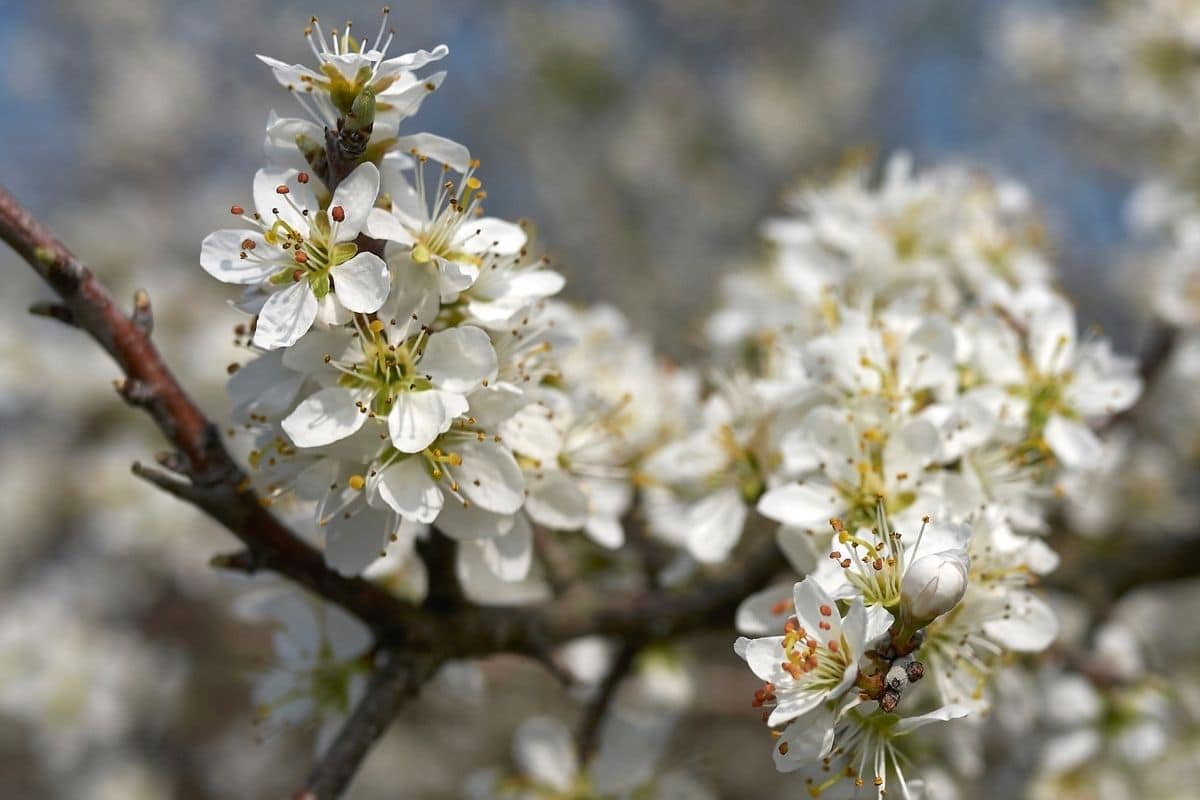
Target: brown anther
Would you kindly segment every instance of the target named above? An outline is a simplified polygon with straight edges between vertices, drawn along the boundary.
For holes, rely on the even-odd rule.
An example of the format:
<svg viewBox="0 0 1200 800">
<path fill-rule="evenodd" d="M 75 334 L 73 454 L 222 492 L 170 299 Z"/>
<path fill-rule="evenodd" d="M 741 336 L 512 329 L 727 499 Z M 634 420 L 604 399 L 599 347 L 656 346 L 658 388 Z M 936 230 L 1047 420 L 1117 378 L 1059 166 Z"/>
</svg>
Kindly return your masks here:
<svg viewBox="0 0 1200 800">
<path fill-rule="evenodd" d="M 276 193 L 280 195 L 287 195 L 290 191 L 287 185 L 283 184 L 279 184 L 275 189 Z"/>
<path fill-rule="evenodd" d="M 833 612 L 831 607 L 826 604 L 822 604 L 819 608 L 819 613 L 823 616 L 831 616 Z"/>
<path fill-rule="evenodd" d="M 879 698 L 879 708 L 886 713 L 892 713 L 898 705 L 900 698 L 899 693 L 889 689 L 884 691 Z"/>
<path fill-rule="evenodd" d="M 230 213 L 236 216 L 242 216 L 245 212 L 244 208 L 239 205 L 234 204 L 230 209 Z"/>
<path fill-rule="evenodd" d="M 343 222 L 345 219 L 345 212 L 343 206 L 333 206 L 330 210 L 330 215 L 334 222 Z"/>
<path fill-rule="evenodd" d="M 306 184 L 309 182 L 310 178 L 309 174 L 306 172 L 299 172 L 297 176 L 297 181 L 302 184 Z"/>
<path fill-rule="evenodd" d="M 241 243 L 241 248 L 245 250 L 252 250 L 256 248 L 256 244 L 251 238 L 245 238 Z"/>
<path fill-rule="evenodd" d="M 292 278 L 293 282 L 299 282 L 304 277 L 305 271 L 301 269 L 295 269 L 292 274 Z"/>
<path fill-rule="evenodd" d="M 924 677 L 925 671 L 923 663 L 915 660 L 908 663 L 905 668 L 906 675 L 909 681 L 913 683 L 920 681 Z"/>
<path fill-rule="evenodd" d="M 309 259 L 307 253 L 301 250 L 297 250 L 294 254 L 294 259 L 297 263 L 301 264 L 305 264 Z"/>
</svg>

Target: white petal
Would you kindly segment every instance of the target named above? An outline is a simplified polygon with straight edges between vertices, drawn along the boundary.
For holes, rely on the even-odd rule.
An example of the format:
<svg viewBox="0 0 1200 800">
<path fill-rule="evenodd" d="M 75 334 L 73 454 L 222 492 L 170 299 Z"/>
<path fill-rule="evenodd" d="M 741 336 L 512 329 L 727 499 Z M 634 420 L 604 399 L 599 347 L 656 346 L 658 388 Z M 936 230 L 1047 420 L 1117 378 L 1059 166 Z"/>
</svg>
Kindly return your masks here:
<svg viewBox="0 0 1200 800">
<path fill-rule="evenodd" d="M 422 455 L 399 460 L 382 472 L 377 487 L 378 495 L 393 509 L 407 520 L 422 523 L 432 523 L 442 510 L 444 499 L 443 493 L 432 478 Z"/>
<path fill-rule="evenodd" d="M 1041 373 L 1053 375 L 1061 372 L 1068 368 L 1074 358 L 1075 340 L 1075 319 L 1073 309 L 1065 299 L 1055 296 L 1048 305 L 1034 313 L 1028 324 L 1028 339 L 1034 362 Z"/>
<path fill-rule="evenodd" d="M 309 221 L 300 211 L 307 209 L 312 214 L 317 213 L 319 206 L 310 184 L 302 184 L 295 180 L 298 170 L 271 170 L 261 169 L 254 175 L 253 192 L 256 208 L 264 223 L 269 227 L 279 218 L 301 235 L 307 237 L 310 230 Z M 287 195 L 277 194 L 277 188 L 285 184 L 289 190 Z"/>
<path fill-rule="evenodd" d="M 207 273 L 223 282 L 244 285 L 262 282 L 281 269 L 285 262 L 283 253 L 265 242 L 261 233 L 235 229 L 222 229 L 209 234 L 202 242 L 200 264 Z M 255 246 L 250 250 L 243 250 L 242 243 L 247 240 L 254 242 Z M 247 253 L 247 258 L 240 258 L 243 252 Z"/>
<path fill-rule="evenodd" d="M 1100 467 L 1100 460 L 1103 454 L 1103 447 L 1097 436 L 1085 425 L 1079 422 L 1068 420 L 1060 415 L 1055 414 L 1050 417 L 1045 426 L 1044 437 L 1056 456 L 1068 467 L 1082 469 Z"/>
<path fill-rule="evenodd" d="M 730 487 L 708 495 L 689 510 L 690 529 L 687 542 L 688 552 L 701 563 L 715 563 L 725 559 L 740 538 L 747 514 L 747 508 L 738 488 Z"/>
<path fill-rule="evenodd" d="M 1010 608 L 1005 617 L 984 622 L 983 629 L 985 634 L 1005 647 L 1022 652 L 1039 652 L 1049 646 L 1058 635 L 1058 618 L 1049 605 L 1031 593 L 1025 592 L 1014 592 L 1007 603 Z"/>
<path fill-rule="evenodd" d="M 408 152 L 415 148 L 420 155 L 426 156 L 432 160 L 450 167 L 458 172 L 463 173 L 468 169 L 470 160 L 469 150 L 465 146 L 444 137 L 429 133 L 418 133 L 398 138 L 395 148 L 402 152 Z"/>
<path fill-rule="evenodd" d="M 461 456 L 463 462 L 454 471 L 462 493 L 470 502 L 482 509 L 501 514 L 510 514 L 518 510 L 524 502 L 524 481 L 522 473 L 511 452 L 500 444 L 490 441 L 467 440 L 459 444 L 455 444 L 452 451 Z"/>
<path fill-rule="evenodd" d="M 561 793 L 566 793 L 571 789 L 579 768 L 573 739 L 569 731 L 562 723 L 548 717 L 534 717 L 523 723 L 514 734 L 513 754 L 514 760 L 522 773 L 536 783 L 547 786 Z"/>
<path fill-rule="evenodd" d="M 336 297 L 350 312 L 371 313 L 377 311 L 386 301 L 390 287 L 390 276 L 386 263 L 380 258 L 372 253 L 360 252 L 349 260 L 338 265 L 332 270 Z"/>
<path fill-rule="evenodd" d="M 421 391 L 402 391 L 398 393 L 388 417 L 389 432 L 394 446 L 403 452 L 414 453 L 421 451 L 430 444 L 441 434 L 449 429 L 454 419 L 468 410 L 468 405 L 463 395 L 432 389 Z"/>
<path fill-rule="evenodd" d="M 935 722 L 947 721 L 964 717 L 971 713 L 973 709 L 969 706 L 956 704 L 948 704 L 936 710 L 917 716 L 905 718 L 899 721 L 894 730 L 897 735 L 908 733 Z"/>
<path fill-rule="evenodd" d="M 244 422 L 253 414 L 276 418 L 289 409 L 304 380 L 303 375 L 286 368 L 278 351 L 264 354 L 240 367 L 228 381 L 227 388 L 233 408 L 232 415 L 236 421 Z"/>
<path fill-rule="evenodd" d="M 804 483 L 790 483 L 770 490 L 761 497 L 757 507 L 760 513 L 771 519 L 805 529 L 823 529 L 829 524 L 829 520 L 843 510 L 844 504 L 838 496 L 837 490 L 831 485 L 813 481 Z"/>
<path fill-rule="evenodd" d="M 529 481 L 528 492 L 525 502 L 525 511 L 539 524 L 555 530 L 577 530 L 588 521 L 589 499 L 573 478 L 559 470 L 551 470 L 536 475 Z"/>
<path fill-rule="evenodd" d="M 782 684 L 790 682 L 781 666 L 786 657 L 782 644 L 784 639 L 781 635 L 761 638 L 751 639 L 744 647 L 744 657 L 751 670 L 758 678 L 764 681 Z"/>
<path fill-rule="evenodd" d="M 254 344 L 265 349 L 276 349 L 292 345 L 310 329 L 317 315 L 318 301 L 307 281 L 301 280 L 280 291 L 271 294 L 259 314 L 253 340 Z"/>
<path fill-rule="evenodd" d="M 782 629 L 787 620 L 793 614 L 793 584 L 789 582 L 772 586 L 751 595 L 741 602 L 736 613 L 735 626 L 739 633 L 761 636 Z"/>
<path fill-rule="evenodd" d="M 482 329 L 472 326 L 462 326 L 441 331 L 430 335 L 417 369 L 429 377 L 435 386 L 448 391 L 465 394 L 480 386 L 482 380 L 494 380 L 497 369 L 497 357 L 489 337 Z"/>
<path fill-rule="evenodd" d="M 368 213 L 364 226 L 367 235 L 373 238 L 388 241 L 393 241 L 410 246 L 414 244 L 415 240 L 411 233 L 393 213 L 379 208 L 372 208 Z"/>
<path fill-rule="evenodd" d="M 436 522 L 437 528 L 450 537 L 462 541 L 477 540 L 501 536 L 510 531 L 515 523 L 515 517 L 510 514 L 498 514 L 472 506 L 466 507 L 456 498 L 448 498 Z"/>
<path fill-rule="evenodd" d="M 372 210 L 379 192 L 380 178 L 378 169 L 372 162 L 364 162 L 354 169 L 338 186 L 334 193 L 327 214 L 335 242 L 350 242 L 357 238 L 366 223 L 368 213 Z M 341 207 L 345 217 L 341 222 L 336 222 L 333 217 L 333 208 Z"/>
<path fill-rule="evenodd" d="M 325 556 L 326 563 L 343 575 L 354 575 L 359 573 L 382 554 L 390 533 L 386 515 L 365 508 L 347 519 L 341 514 L 333 515 L 324 527 L 326 537 Z"/>
<path fill-rule="evenodd" d="M 282 427 L 297 447 L 319 447 L 346 438 L 362 428 L 368 415 L 360 411 L 356 404 L 358 397 L 346 388 L 336 386 L 322 389 L 304 399 L 291 414 L 282 421 Z"/>
<path fill-rule="evenodd" d="M 512 529 L 507 533 L 500 536 L 485 539 L 480 542 L 485 564 L 496 576 L 505 581 L 521 581 L 528 575 L 532 561 L 532 533 L 530 525 L 525 515 L 516 515 Z"/>
<path fill-rule="evenodd" d="M 822 642 L 836 641 L 841 638 L 842 620 L 835 601 L 830 597 L 819 583 L 811 576 L 795 585 L 793 597 L 796 617 L 801 627 L 807 631 L 808 635 Z M 821 628 L 822 621 L 827 625 L 828 629 Z"/>
<path fill-rule="evenodd" d="M 523 229 L 517 224 L 496 218 L 484 217 L 464 223 L 455 244 L 465 252 L 472 253 L 490 252 L 499 255 L 515 255 L 526 245 L 527 237 Z"/>
</svg>

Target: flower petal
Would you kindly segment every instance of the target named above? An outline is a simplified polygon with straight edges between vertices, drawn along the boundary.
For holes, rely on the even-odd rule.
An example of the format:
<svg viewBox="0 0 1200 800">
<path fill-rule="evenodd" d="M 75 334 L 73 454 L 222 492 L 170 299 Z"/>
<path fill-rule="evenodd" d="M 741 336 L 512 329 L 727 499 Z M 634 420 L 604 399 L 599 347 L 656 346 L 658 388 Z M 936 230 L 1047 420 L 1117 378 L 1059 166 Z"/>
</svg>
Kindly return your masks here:
<svg viewBox="0 0 1200 800">
<path fill-rule="evenodd" d="M 254 344 L 265 349 L 276 349 L 292 345 L 310 329 L 316 317 L 319 304 L 308 282 L 302 280 L 270 295 L 259 314 L 253 340 Z"/>
<path fill-rule="evenodd" d="M 336 298 L 351 312 L 370 313 L 377 311 L 387 299 L 390 287 L 390 276 L 386 263 L 373 253 L 361 252 L 334 268 L 333 273 Z"/>
<path fill-rule="evenodd" d="M 497 358 L 489 336 L 482 329 L 472 326 L 462 326 L 430 334 L 417 369 L 429 377 L 435 386 L 448 391 L 465 394 L 480 386 L 483 380 L 494 380 L 497 369 Z"/>
<path fill-rule="evenodd" d="M 821 529 L 828 525 L 830 519 L 838 515 L 844 507 L 836 489 L 831 485 L 815 481 L 801 483 L 789 483 L 770 490 L 761 497 L 758 503 L 758 511 L 768 518 L 790 525 L 807 529 Z"/>
<path fill-rule="evenodd" d="M 435 389 L 421 391 L 402 391 L 398 393 L 388 417 L 389 432 L 394 446 L 403 452 L 416 453 L 428 446 L 441 434 L 449 429 L 454 419 L 468 410 L 468 403 L 462 395 Z"/>
<path fill-rule="evenodd" d="M 482 509 L 501 514 L 515 513 L 524 503 L 524 477 L 511 452 L 501 445 L 491 441 L 477 441 L 472 439 L 453 446 L 453 451 L 460 455 L 463 463 L 455 470 L 462 494 L 472 503 Z"/>
<path fill-rule="evenodd" d="M 200 260 L 201 267 L 213 277 L 227 283 L 243 285 L 262 282 L 278 271 L 285 262 L 284 253 L 266 243 L 261 233 L 238 229 L 222 229 L 209 234 L 202 242 Z M 247 240 L 255 245 L 248 250 L 242 246 Z M 248 257 L 242 258 L 244 252 Z"/>
<path fill-rule="evenodd" d="M 335 386 L 322 389 L 304 399 L 280 425 L 297 447 L 319 447 L 344 439 L 361 429 L 368 416 L 358 409 L 356 395 L 344 387 Z"/>
<path fill-rule="evenodd" d="M 524 514 L 515 516 L 513 527 L 509 532 L 502 535 L 481 540 L 479 544 L 481 548 L 485 564 L 491 572 L 504 581 L 519 581 L 527 578 L 532 562 L 532 531 L 528 520 Z"/>
<path fill-rule="evenodd" d="M 377 485 L 378 494 L 384 502 L 407 520 L 420 523 L 431 523 L 437 518 L 443 507 L 444 495 L 430 475 L 423 457 L 414 456 L 401 459 L 383 471 Z"/>
<path fill-rule="evenodd" d="M 1100 460 L 1103 454 L 1103 447 L 1097 436 L 1084 424 L 1064 418 L 1056 414 L 1050 417 L 1045 426 L 1044 435 L 1047 443 L 1065 466 L 1079 469 L 1094 468 L 1100 465 Z"/>
<path fill-rule="evenodd" d="M 338 184 L 326 213 L 336 242 L 349 242 L 355 240 L 365 225 L 368 214 L 373 208 L 379 192 L 380 176 L 377 166 L 370 162 L 363 162 Z M 340 223 L 333 218 L 334 209 L 340 207 L 344 216 Z"/>
</svg>

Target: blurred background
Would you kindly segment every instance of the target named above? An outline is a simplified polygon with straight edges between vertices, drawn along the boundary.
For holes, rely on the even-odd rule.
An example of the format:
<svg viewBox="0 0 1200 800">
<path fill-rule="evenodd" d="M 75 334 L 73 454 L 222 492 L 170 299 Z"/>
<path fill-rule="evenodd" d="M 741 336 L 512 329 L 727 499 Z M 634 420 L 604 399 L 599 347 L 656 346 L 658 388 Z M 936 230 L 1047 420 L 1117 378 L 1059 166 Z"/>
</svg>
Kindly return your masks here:
<svg viewBox="0 0 1200 800">
<path fill-rule="evenodd" d="M 825 178 L 850 159 L 907 149 L 921 165 L 948 159 L 982 164 L 1026 182 L 1041 209 L 1066 288 L 1080 303 L 1081 323 L 1102 323 L 1126 351 L 1138 334 L 1115 288 L 1127 239 L 1123 210 L 1140 164 L 1106 146 L 1103 134 L 1056 110 L 1002 52 L 1010 3 L 993 0 L 805 0 L 412 0 L 392 5 L 398 52 L 448 43 L 448 79 L 409 126 L 458 139 L 482 160 L 491 214 L 535 221 L 540 244 L 568 277 L 567 300 L 616 304 L 674 360 L 694 359 L 721 275 L 760 258 L 757 228 L 795 182 Z M 70 329 L 24 312 L 47 292 L 7 250 L 0 258 L 0 484 L 0 782 L 5 796 L 61 798 L 280 797 L 309 759 L 311 733 L 257 730 L 248 698 L 249 679 L 270 655 L 269 634 L 231 615 L 232 584 L 204 565 L 232 540 L 212 523 L 129 475 L 130 462 L 150 459 L 161 444 L 144 419 L 122 406 L 110 385 L 117 371 L 96 348 Z M 0 81 L 0 181 L 53 227 L 121 298 L 145 286 L 156 308 L 156 337 L 178 374 L 215 419 L 223 417 L 225 365 L 235 358 L 229 292 L 198 269 L 199 242 L 207 232 L 225 225 L 230 204 L 247 201 L 268 112 L 298 113 L 254 53 L 306 64 L 311 57 L 301 32 L 313 12 L 330 26 L 349 18 L 373 32 L 380 12 L 376 0 L 302 4 L 264 0 L 0 0 L 0 49 L 8 55 Z M 470 680 L 431 684 L 368 762 L 353 798 L 452 798 L 469 768 L 504 760 L 512 727 L 525 709 L 570 709 L 539 667 L 499 658 L 483 670 L 505 692 L 482 697 Z M 746 705 L 754 679 L 732 659 L 702 663 L 706 690 L 689 734 L 677 736 L 670 755 L 725 796 L 782 796 L 789 784 L 769 764 L 758 719 Z M 728 651 L 723 641 L 696 653 Z"/>
</svg>

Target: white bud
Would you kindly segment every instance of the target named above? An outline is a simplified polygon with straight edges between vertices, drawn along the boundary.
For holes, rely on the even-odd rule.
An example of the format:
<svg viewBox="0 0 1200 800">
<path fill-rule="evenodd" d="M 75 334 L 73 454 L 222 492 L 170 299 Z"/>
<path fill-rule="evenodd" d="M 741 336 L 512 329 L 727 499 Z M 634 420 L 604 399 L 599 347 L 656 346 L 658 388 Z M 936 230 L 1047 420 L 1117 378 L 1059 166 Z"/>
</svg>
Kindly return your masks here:
<svg viewBox="0 0 1200 800">
<path fill-rule="evenodd" d="M 901 601 L 909 619 L 920 622 L 928 622 L 952 609 L 963 598 L 967 585 L 968 564 L 963 554 L 950 550 L 923 556 L 910 565 L 903 576 L 901 591 Z"/>
</svg>

